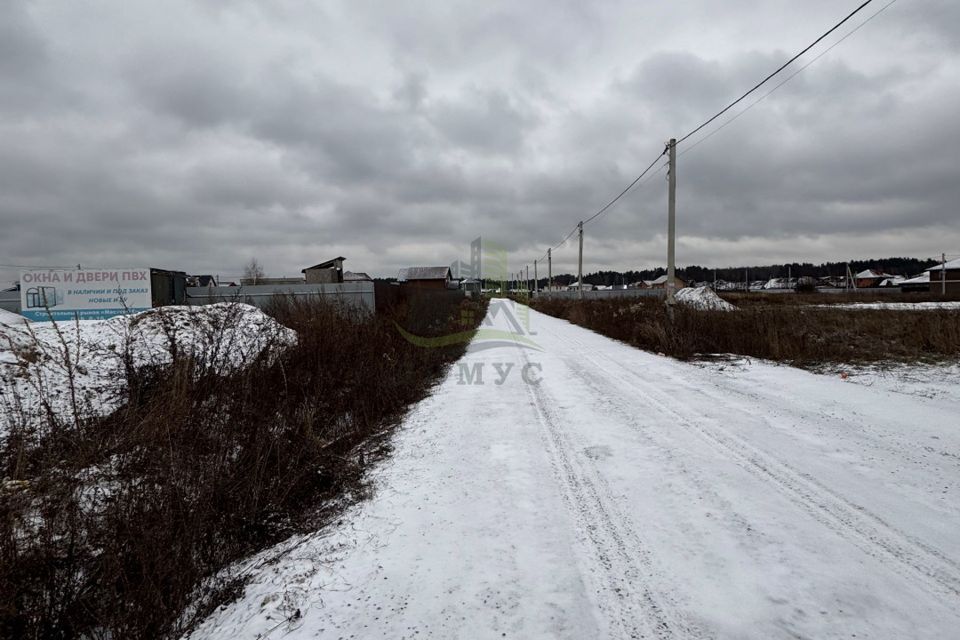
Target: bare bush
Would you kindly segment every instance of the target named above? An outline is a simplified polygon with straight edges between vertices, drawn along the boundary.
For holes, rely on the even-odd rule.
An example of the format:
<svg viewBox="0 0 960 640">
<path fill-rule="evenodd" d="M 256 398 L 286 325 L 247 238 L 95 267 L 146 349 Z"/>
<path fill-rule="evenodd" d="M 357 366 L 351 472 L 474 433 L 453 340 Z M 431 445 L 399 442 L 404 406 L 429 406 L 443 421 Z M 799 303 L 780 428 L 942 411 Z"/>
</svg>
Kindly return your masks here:
<svg viewBox="0 0 960 640">
<path fill-rule="evenodd" d="M 235 345 L 219 343 L 224 327 L 212 328 L 198 347 L 156 366 L 125 367 L 126 403 L 107 416 L 82 416 L 70 430 L 31 429 L 32 420 L 11 420 L 0 450 L 0 636 L 22 638 L 136 638 L 179 637 L 218 604 L 234 596 L 241 584 L 222 570 L 230 564 L 293 533 L 322 525 L 345 505 L 365 495 L 364 470 L 387 449 L 389 428 L 409 405 L 422 397 L 446 367 L 463 353 L 463 346 L 423 350 L 403 340 L 395 324 L 422 335 L 462 330 L 463 305 L 475 312 L 474 328 L 483 316 L 482 305 L 457 301 L 407 301 L 382 318 L 352 313 L 313 298 L 279 300 L 269 312 L 300 336 L 296 344 L 274 358 L 265 351 L 242 369 L 215 366 Z M 172 345 L 177 343 L 177 322 L 168 317 L 163 331 Z"/>
<path fill-rule="evenodd" d="M 542 299 L 535 301 L 534 308 L 641 348 L 682 358 L 690 358 L 699 354 L 729 353 L 789 362 L 804 366 L 826 363 L 874 362 L 887 360 L 928 361 L 960 355 L 960 310 L 846 310 L 807 304 L 788 303 L 787 296 L 764 296 L 765 300 L 776 300 L 772 304 L 750 303 L 751 298 L 737 297 L 736 302 L 744 305 L 736 312 L 700 310 L 677 305 L 672 323 L 661 300 L 617 299 L 581 302 L 572 300 Z"/>
</svg>

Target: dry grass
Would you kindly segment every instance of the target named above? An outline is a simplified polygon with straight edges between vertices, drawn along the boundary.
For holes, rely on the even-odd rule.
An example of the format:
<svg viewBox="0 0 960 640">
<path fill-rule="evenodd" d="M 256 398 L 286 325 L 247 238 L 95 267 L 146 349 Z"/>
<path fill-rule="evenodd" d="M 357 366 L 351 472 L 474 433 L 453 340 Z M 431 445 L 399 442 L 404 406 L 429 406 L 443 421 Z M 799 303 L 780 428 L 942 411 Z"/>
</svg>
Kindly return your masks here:
<svg viewBox="0 0 960 640">
<path fill-rule="evenodd" d="M 380 317 L 347 315 L 318 300 L 282 300 L 270 312 L 282 323 L 299 331 L 300 343 L 277 359 L 261 359 L 239 373 L 225 375 L 184 356 L 166 368 L 128 372 L 129 402 L 111 416 L 42 432 L 25 424 L 13 424 L 0 453 L 0 638 L 176 638 L 240 588 L 239 581 L 215 577 L 222 568 L 295 532 L 318 527 L 365 492 L 364 471 L 389 446 L 385 435 L 410 404 L 423 397 L 449 364 L 461 355 L 464 348 L 420 349 L 403 340 L 394 323 L 422 336 L 462 330 L 466 318 L 474 328 L 484 313 L 479 303 L 413 298 Z"/>
<path fill-rule="evenodd" d="M 938 293 L 922 292 L 904 294 L 896 293 L 884 293 L 865 289 L 855 293 L 807 293 L 795 294 L 791 293 L 731 292 L 720 292 L 722 298 L 741 308 L 752 307 L 787 307 L 863 303 L 918 302 L 941 301 L 960 301 L 960 294 L 949 294 L 945 296 Z"/>
<path fill-rule="evenodd" d="M 746 304 L 737 312 L 704 311 L 677 306 L 672 323 L 668 317 L 663 303 L 655 300 L 619 299 L 581 302 L 577 301 L 540 299 L 533 304 L 536 309 L 646 350 L 683 358 L 716 353 L 736 354 L 787 362 L 801 366 L 821 364 L 891 361 L 929 361 L 960 356 L 960 310 L 924 310 L 906 311 L 829 309 L 806 304 Z M 777 299 L 789 296 L 764 296 Z"/>
</svg>

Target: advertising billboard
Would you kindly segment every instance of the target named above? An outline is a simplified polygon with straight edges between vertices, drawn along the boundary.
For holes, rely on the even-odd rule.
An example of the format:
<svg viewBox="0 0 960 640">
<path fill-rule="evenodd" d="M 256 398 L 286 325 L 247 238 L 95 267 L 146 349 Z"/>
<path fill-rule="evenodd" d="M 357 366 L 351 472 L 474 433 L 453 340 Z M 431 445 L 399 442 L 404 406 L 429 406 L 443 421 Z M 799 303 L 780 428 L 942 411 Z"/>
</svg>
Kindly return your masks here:
<svg viewBox="0 0 960 640">
<path fill-rule="evenodd" d="M 20 272 L 21 314 L 33 321 L 87 319 L 102 319 L 126 313 L 134 313 L 152 308 L 150 270 L 137 268 L 126 269 L 26 270 Z"/>
</svg>

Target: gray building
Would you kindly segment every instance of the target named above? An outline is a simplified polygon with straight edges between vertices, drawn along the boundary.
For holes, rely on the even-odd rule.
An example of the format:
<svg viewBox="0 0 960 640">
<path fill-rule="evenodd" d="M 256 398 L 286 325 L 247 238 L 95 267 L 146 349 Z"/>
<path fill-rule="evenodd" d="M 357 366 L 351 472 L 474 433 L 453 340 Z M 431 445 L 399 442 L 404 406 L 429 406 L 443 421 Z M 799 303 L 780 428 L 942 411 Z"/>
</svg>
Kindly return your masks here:
<svg viewBox="0 0 960 640">
<path fill-rule="evenodd" d="M 306 283 L 314 284 L 341 283 L 344 281 L 343 263 L 346 259 L 341 256 L 301 270 L 304 275 Z"/>
</svg>

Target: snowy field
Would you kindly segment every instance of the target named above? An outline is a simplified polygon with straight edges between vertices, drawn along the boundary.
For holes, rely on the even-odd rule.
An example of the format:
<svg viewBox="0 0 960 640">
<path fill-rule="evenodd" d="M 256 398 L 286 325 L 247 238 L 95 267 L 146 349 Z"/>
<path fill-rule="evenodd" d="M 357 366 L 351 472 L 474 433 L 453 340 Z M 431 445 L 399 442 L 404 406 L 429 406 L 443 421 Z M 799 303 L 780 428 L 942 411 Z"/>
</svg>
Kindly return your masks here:
<svg viewBox="0 0 960 640">
<path fill-rule="evenodd" d="M 949 638 L 960 627 L 960 397 L 941 367 L 927 386 L 920 368 L 912 381 L 887 372 L 864 370 L 818 374 L 757 361 L 684 363 L 636 350 L 558 319 L 530 311 L 529 337 L 541 350 L 475 345 L 431 395 L 412 410 L 397 435 L 395 454 L 378 469 L 376 497 L 355 507 L 331 530 L 291 539 L 237 568 L 252 579 L 242 599 L 216 612 L 194 633 L 194 639 L 273 638 Z M 503 311 L 492 322 L 500 329 L 521 333 Z"/>
<path fill-rule="evenodd" d="M 74 416 L 81 418 L 107 415 L 116 409 L 124 399 L 126 361 L 135 369 L 169 364 L 174 349 L 181 355 L 191 355 L 215 372 L 226 373 L 250 362 L 265 350 L 295 343 L 297 333 L 282 326 L 256 308 L 245 304 L 223 303 L 201 307 L 169 307 L 103 320 L 87 320 L 71 323 L 25 322 L 22 316 L 6 313 L 0 317 L 0 437 L 10 422 L 24 419 L 44 422 L 48 412 L 60 421 L 71 422 Z"/>
</svg>

